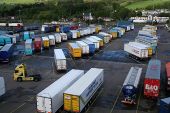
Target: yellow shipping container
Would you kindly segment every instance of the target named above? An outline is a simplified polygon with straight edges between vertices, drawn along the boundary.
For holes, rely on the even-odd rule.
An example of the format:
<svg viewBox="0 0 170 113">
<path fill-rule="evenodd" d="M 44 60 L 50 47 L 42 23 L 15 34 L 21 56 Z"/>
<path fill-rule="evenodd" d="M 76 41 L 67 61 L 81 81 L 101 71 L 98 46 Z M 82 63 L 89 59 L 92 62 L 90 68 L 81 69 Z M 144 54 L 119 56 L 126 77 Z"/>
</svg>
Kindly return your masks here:
<svg viewBox="0 0 170 113">
<path fill-rule="evenodd" d="M 44 48 L 49 48 L 50 43 L 49 45 L 49 39 L 46 37 L 42 37 L 43 45 Z"/>
<path fill-rule="evenodd" d="M 75 43 L 69 43 L 68 46 L 68 48 L 70 52 L 74 58 L 80 58 L 82 54 L 81 52 L 81 48 Z"/>
<path fill-rule="evenodd" d="M 64 110 L 69 111 L 71 111 L 71 95 L 65 94 L 64 95 Z"/>
<path fill-rule="evenodd" d="M 113 32 L 109 33 L 111 34 L 113 39 L 116 39 L 118 36 L 118 32 Z"/>
<path fill-rule="evenodd" d="M 152 56 L 153 51 L 152 48 L 148 48 L 148 56 Z"/>
<path fill-rule="evenodd" d="M 80 32 L 79 30 L 77 33 L 77 37 L 80 38 L 81 37 Z"/>
</svg>

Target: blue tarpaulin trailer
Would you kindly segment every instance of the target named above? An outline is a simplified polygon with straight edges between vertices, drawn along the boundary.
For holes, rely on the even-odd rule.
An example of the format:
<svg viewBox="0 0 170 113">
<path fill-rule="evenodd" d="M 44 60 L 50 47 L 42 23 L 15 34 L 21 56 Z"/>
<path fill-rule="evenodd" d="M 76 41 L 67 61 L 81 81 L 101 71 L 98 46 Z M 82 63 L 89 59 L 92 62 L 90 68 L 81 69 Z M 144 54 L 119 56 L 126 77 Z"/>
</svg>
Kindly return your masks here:
<svg viewBox="0 0 170 113">
<path fill-rule="evenodd" d="M 9 62 L 9 60 L 13 53 L 14 47 L 14 45 L 12 44 L 6 44 L 0 51 L 0 61 L 3 62 Z"/>
<path fill-rule="evenodd" d="M 170 113 L 170 97 L 162 99 L 160 101 L 160 109 L 159 113 Z"/>
</svg>

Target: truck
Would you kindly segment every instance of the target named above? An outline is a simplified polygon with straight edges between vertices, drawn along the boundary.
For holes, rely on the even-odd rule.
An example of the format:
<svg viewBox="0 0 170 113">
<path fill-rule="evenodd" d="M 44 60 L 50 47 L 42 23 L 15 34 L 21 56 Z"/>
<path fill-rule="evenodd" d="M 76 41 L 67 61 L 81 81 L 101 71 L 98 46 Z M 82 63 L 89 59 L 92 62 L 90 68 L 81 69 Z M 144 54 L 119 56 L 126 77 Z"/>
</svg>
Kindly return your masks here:
<svg viewBox="0 0 170 113">
<path fill-rule="evenodd" d="M 60 78 L 50 85 L 43 90 L 39 93 L 38 93 L 36 97 L 37 103 L 37 110 L 38 112 L 49 113 L 54 113 L 60 109 L 63 105 L 63 94 L 66 89 L 67 89 L 75 82 L 81 77 L 84 75 L 84 70 L 79 70 L 73 69 L 71 70 Z"/>
<path fill-rule="evenodd" d="M 84 43 L 86 42 L 80 41 L 76 41 L 77 44 L 81 49 L 82 54 L 85 55 L 89 54 L 89 48 L 88 44 Z"/>
<path fill-rule="evenodd" d="M 159 95 L 160 87 L 160 76 L 161 68 L 161 64 L 160 60 L 155 59 L 151 59 L 153 60 L 150 60 L 148 65 L 144 80 L 144 96 L 152 99 L 157 99 Z"/>
<path fill-rule="evenodd" d="M 93 100 L 93 98 L 97 93 L 97 91 L 99 91 L 103 83 L 104 77 L 104 70 L 99 68 L 92 68 L 86 73 L 72 85 L 65 91 L 64 92 L 63 96 L 64 100 L 64 110 L 69 112 L 73 112 L 80 113 L 88 104 L 89 103 Z"/>
<path fill-rule="evenodd" d="M 55 42 L 55 38 L 54 35 L 49 35 L 48 38 L 49 38 L 49 42 L 50 46 L 54 46 L 56 41 Z"/>
<path fill-rule="evenodd" d="M 92 38 L 89 37 L 85 39 L 93 43 L 94 45 L 95 43 L 95 50 L 98 51 L 99 49 L 99 41 L 96 40 Z"/>
<path fill-rule="evenodd" d="M 32 39 L 27 39 L 25 42 L 25 55 L 32 55 L 33 53 L 33 46 Z"/>
<path fill-rule="evenodd" d="M 76 43 L 68 43 L 68 48 L 71 54 L 74 58 L 81 58 L 82 54 L 81 49 Z"/>
<path fill-rule="evenodd" d="M 170 62 L 167 62 L 166 65 L 166 80 L 165 78 L 166 82 L 165 81 L 166 84 L 166 90 L 169 91 L 170 89 Z"/>
<path fill-rule="evenodd" d="M 86 39 L 82 40 L 84 42 L 87 44 L 88 44 L 89 48 L 89 54 L 92 55 L 95 53 L 95 44 L 92 42 Z"/>
<path fill-rule="evenodd" d="M 34 41 L 34 51 L 37 52 L 41 52 L 42 45 L 42 41 L 41 38 L 35 38 Z"/>
<path fill-rule="evenodd" d="M 144 36 L 155 39 L 157 39 L 159 38 L 148 31 L 144 30 L 139 30 L 138 35 L 140 36 Z"/>
<path fill-rule="evenodd" d="M 18 81 L 16 82 L 29 81 L 35 81 L 36 82 L 41 80 L 41 78 L 40 74 L 38 74 L 28 75 L 27 72 L 26 65 L 22 63 L 23 64 L 20 64 L 15 68 L 13 76 L 13 80 Z"/>
<path fill-rule="evenodd" d="M 7 44 L 4 46 L 3 47 L 0 51 L 0 61 L 3 62 L 9 62 L 11 57 L 12 57 L 12 56 L 14 49 L 14 45 L 12 44 Z"/>
<path fill-rule="evenodd" d="M 125 43 L 124 46 L 124 51 L 126 51 L 129 55 L 130 56 L 134 57 L 134 58 L 142 60 L 147 59 L 149 58 L 149 54 L 148 51 L 149 53 L 148 49 L 142 46 L 137 46 L 139 45 L 129 43 Z"/>
<path fill-rule="evenodd" d="M 127 75 L 122 87 L 122 91 L 124 96 L 124 99 L 120 102 L 127 104 L 136 104 L 136 97 L 139 84 L 142 72 L 142 68 L 138 67 L 131 67 L 129 71 L 128 75 Z"/>
<path fill-rule="evenodd" d="M 66 70 L 67 68 L 66 58 L 62 50 L 63 49 L 54 49 L 54 59 L 56 68 L 58 71 L 61 70 Z"/>
<path fill-rule="evenodd" d="M 166 97 L 168 98 L 164 98 L 160 100 L 160 108 L 159 106 L 160 110 L 159 108 L 159 113 L 170 113 L 170 106 L 169 108 L 170 104 L 170 97 Z"/>
<path fill-rule="evenodd" d="M 6 92 L 5 86 L 5 82 L 3 77 L 0 77 L 0 97 L 2 97 Z"/>
</svg>

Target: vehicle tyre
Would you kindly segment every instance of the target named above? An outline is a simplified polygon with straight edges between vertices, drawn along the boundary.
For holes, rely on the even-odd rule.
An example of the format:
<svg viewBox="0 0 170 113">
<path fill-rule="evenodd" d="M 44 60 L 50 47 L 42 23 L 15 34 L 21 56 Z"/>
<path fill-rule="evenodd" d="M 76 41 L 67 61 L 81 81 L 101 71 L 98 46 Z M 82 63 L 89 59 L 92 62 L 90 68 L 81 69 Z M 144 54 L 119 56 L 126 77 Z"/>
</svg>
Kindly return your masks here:
<svg viewBox="0 0 170 113">
<path fill-rule="evenodd" d="M 38 82 L 39 80 L 36 76 L 34 79 L 35 82 Z"/>
<path fill-rule="evenodd" d="M 22 82 L 22 78 L 20 77 L 18 78 L 17 79 L 18 82 Z"/>
</svg>

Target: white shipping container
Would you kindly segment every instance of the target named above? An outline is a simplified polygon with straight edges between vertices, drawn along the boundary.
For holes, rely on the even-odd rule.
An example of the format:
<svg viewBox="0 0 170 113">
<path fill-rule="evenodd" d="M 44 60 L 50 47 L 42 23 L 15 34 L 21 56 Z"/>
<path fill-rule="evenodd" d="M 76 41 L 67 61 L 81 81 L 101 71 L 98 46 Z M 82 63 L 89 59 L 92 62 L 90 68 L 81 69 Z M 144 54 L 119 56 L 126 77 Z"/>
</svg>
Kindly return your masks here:
<svg viewBox="0 0 170 113">
<path fill-rule="evenodd" d="M 85 38 L 90 41 L 94 44 L 95 44 L 95 49 L 98 50 L 99 50 L 100 45 L 99 47 L 99 41 L 98 41 L 94 39 L 89 37 L 90 38 Z"/>
<path fill-rule="evenodd" d="M 70 87 L 64 92 L 64 109 L 69 107 L 71 108 L 67 110 L 69 111 L 74 112 L 81 112 L 85 106 L 91 99 L 96 92 L 101 86 L 103 84 L 104 76 L 104 70 L 102 69 L 96 68 L 92 68 L 78 80 Z M 73 98 L 77 97 L 77 101 L 72 99 Z"/>
<path fill-rule="evenodd" d="M 64 91 L 68 88 L 81 77 L 84 73 L 84 71 L 82 70 L 77 70 L 73 69 L 67 73 L 53 83 L 49 86 L 39 93 L 38 92 L 36 99 L 37 97 L 37 111 L 40 112 L 51 113 L 55 113 L 63 104 L 63 95 Z"/>
<path fill-rule="evenodd" d="M 89 48 L 88 44 L 84 43 L 86 42 L 80 41 L 76 41 L 76 42 L 81 49 L 82 50 L 82 54 L 89 54 Z"/>
<path fill-rule="evenodd" d="M 0 96 L 4 95 L 6 91 L 5 90 L 5 82 L 3 77 L 0 77 Z"/>
<path fill-rule="evenodd" d="M 54 49 L 54 57 L 55 65 L 58 71 L 59 70 L 66 70 L 67 68 L 66 62 L 66 58 L 62 50 L 63 49 Z"/>
<path fill-rule="evenodd" d="M 136 44 L 132 44 L 126 43 L 128 44 L 124 44 L 124 51 L 125 51 L 139 58 L 148 58 L 149 57 L 148 53 L 148 49 L 142 46 L 134 45 Z"/>
<path fill-rule="evenodd" d="M 54 35 L 49 35 L 49 42 L 51 46 L 55 45 L 55 39 Z"/>
<path fill-rule="evenodd" d="M 61 35 L 58 33 L 56 33 L 54 34 L 56 43 L 61 43 L 62 39 Z"/>
<path fill-rule="evenodd" d="M 61 37 L 61 40 L 66 41 L 67 39 L 67 34 L 65 33 L 60 33 Z"/>
<path fill-rule="evenodd" d="M 25 42 L 25 49 L 32 49 L 33 47 L 32 43 L 32 39 L 27 39 Z"/>
<path fill-rule="evenodd" d="M 71 34 L 72 34 L 72 38 L 75 39 L 77 38 L 77 32 L 79 31 L 75 30 L 70 30 Z"/>
<path fill-rule="evenodd" d="M 90 26 L 90 34 L 96 33 L 95 32 L 96 27 L 94 26 Z"/>
<path fill-rule="evenodd" d="M 48 25 L 42 25 L 41 30 L 43 33 L 45 31 L 45 27 L 48 27 Z"/>
</svg>

